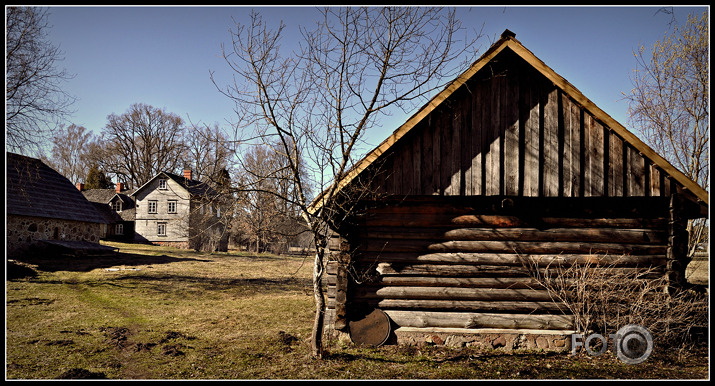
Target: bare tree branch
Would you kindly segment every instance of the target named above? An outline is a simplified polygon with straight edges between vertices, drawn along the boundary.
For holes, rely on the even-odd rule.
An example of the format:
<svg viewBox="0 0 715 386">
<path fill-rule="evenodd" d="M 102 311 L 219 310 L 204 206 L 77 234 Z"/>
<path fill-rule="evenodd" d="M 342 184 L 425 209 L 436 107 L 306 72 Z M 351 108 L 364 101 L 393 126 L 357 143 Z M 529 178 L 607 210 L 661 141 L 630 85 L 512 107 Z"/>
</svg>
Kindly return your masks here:
<svg viewBox="0 0 715 386">
<path fill-rule="evenodd" d="M 50 140 L 53 132 L 58 124 L 66 119 L 73 112 L 69 109 L 76 99 L 62 90 L 62 83 L 72 78 L 65 70 L 56 68 L 59 61 L 63 60 L 62 53 L 59 48 L 51 44 L 47 38 L 47 32 L 50 27 L 47 20 L 48 14 L 46 9 L 35 7 L 7 7 L 6 12 L 6 129 L 7 139 L 6 144 L 9 149 L 19 152 L 39 151 L 45 141 Z"/>
<path fill-rule="evenodd" d="M 312 234 L 315 249 L 313 281 L 316 309 L 312 339 L 313 355 L 322 356 L 322 338 L 325 303 L 322 282 L 330 229 L 337 229 L 351 203 L 370 192 L 353 190 L 347 201 L 343 191 L 338 196 L 335 182 L 340 180 L 361 155 L 355 150 L 367 131 L 377 126 L 380 117 L 388 115 L 395 108 L 409 110 L 454 77 L 477 55 L 471 50 L 478 37 L 461 42 L 456 36 L 461 27 L 452 10 L 414 7 L 338 8 L 323 8 L 314 30 L 302 29 L 303 44 L 299 52 L 292 52 L 283 57 L 279 41 L 286 26 L 282 23 L 272 32 L 260 15 L 253 13 L 249 25 L 237 25 L 229 47 L 223 47 L 224 57 L 234 72 L 234 82 L 227 86 L 215 86 L 236 103 L 239 128 L 284 157 L 284 164 L 262 177 L 268 178 L 287 171 L 288 180 L 294 185 L 289 194 L 279 194 L 283 199 L 296 205 L 305 219 Z M 322 194 L 323 205 L 316 212 L 310 209 L 312 187 Z M 464 57 L 464 62 L 453 65 Z"/>
</svg>

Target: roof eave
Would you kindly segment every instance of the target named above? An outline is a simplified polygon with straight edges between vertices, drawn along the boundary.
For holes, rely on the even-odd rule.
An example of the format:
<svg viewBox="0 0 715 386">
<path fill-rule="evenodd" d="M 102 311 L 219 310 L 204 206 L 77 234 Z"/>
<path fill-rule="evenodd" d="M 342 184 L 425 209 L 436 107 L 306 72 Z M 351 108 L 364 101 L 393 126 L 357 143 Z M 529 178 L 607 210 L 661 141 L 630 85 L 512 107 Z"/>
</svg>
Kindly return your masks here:
<svg viewBox="0 0 715 386">
<path fill-rule="evenodd" d="M 627 129 L 591 101 L 574 86 L 539 59 L 516 39 L 513 34 L 502 34 L 501 38 L 494 44 L 464 72 L 449 84 L 439 93 L 422 107 L 388 137 L 356 164 L 337 182 L 338 187 L 333 191 L 337 192 L 341 190 L 413 128 L 425 117 L 434 110 L 445 100 L 504 49 L 509 48 L 586 109 L 629 143 L 646 157 L 651 159 L 655 164 L 681 184 L 705 205 L 709 205 L 709 195 L 706 190 L 686 176 Z M 333 183 L 318 196 L 308 207 L 309 213 L 314 214 L 325 204 L 327 192 L 333 190 L 335 183 Z"/>
<path fill-rule="evenodd" d="M 478 59 L 465 71 L 450 83 L 439 93 L 424 105 L 403 124 L 362 159 L 352 167 L 338 183 L 338 188 L 334 191 L 339 191 L 348 184 L 379 157 L 396 143 L 401 138 L 405 135 L 424 118 L 436 108 L 453 93 L 505 48 L 508 41 L 515 38 L 511 36 L 503 36 L 495 43 Z M 332 189 L 334 184 L 330 184 L 332 185 L 322 192 L 309 206 L 307 210 L 311 213 L 315 213 L 325 204 L 325 200 L 324 196 L 326 192 Z"/>
</svg>

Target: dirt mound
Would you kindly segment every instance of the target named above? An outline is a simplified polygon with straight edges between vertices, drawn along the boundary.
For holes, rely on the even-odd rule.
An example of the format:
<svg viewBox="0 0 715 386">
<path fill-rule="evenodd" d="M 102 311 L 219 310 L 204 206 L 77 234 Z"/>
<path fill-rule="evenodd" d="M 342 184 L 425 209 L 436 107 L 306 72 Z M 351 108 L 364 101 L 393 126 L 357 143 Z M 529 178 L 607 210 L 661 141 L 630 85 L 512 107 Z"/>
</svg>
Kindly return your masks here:
<svg viewBox="0 0 715 386">
<path fill-rule="evenodd" d="M 108 339 L 108 343 L 117 347 L 122 348 L 126 347 L 129 333 L 129 329 L 124 327 L 103 327 L 99 329 L 106 335 Z"/>
<path fill-rule="evenodd" d="M 165 355 L 175 357 L 179 356 L 183 356 L 186 354 L 180 349 L 185 347 L 186 346 L 180 344 L 176 344 L 174 345 L 166 345 L 162 347 L 162 353 Z"/>
<path fill-rule="evenodd" d="M 278 336 L 280 342 L 284 345 L 289 346 L 298 341 L 298 338 L 294 336 L 283 331 L 279 331 Z"/>
<path fill-rule="evenodd" d="M 106 375 L 101 372 L 92 372 L 88 370 L 79 368 L 75 368 L 64 372 L 57 379 L 106 379 Z"/>
<path fill-rule="evenodd" d="M 162 344 L 168 342 L 172 340 L 183 338 L 183 339 L 192 340 L 196 338 L 192 336 L 189 336 L 180 332 L 172 331 L 167 331 L 165 337 L 160 340 L 158 344 Z"/>
</svg>

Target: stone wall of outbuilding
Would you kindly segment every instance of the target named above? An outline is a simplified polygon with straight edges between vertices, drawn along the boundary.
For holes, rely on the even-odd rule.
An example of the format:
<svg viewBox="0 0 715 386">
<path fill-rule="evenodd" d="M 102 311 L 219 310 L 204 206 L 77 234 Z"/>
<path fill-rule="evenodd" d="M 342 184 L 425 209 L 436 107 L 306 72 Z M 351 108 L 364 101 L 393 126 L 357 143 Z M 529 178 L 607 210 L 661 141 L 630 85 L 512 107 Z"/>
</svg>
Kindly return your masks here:
<svg viewBox="0 0 715 386">
<path fill-rule="evenodd" d="M 41 240 L 85 241 L 98 243 L 103 229 L 106 225 L 104 224 L 38 217 L 11 215 L 6 216 L 6 252 L 8 257 L 17 257 L 32 251 L 33 248 L 39 246 Z"/>
</svg>

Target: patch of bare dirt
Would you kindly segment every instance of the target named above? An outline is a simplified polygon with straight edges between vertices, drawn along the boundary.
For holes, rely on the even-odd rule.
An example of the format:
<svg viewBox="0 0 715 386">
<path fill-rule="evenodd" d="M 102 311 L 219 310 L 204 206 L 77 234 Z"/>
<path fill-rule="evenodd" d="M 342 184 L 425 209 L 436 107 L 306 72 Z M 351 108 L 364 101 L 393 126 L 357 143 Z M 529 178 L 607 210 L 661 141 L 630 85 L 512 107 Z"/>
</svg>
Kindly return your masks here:
<svg viewBox="0 0 715 386">
<path fill-rule="evenodd" d="M 165 337 L 160 340 L 158 344 L 162 344 L 176 339 L 183 339 L 192 340 L 196 339 L 195 337 L 191 336 L 189 336 L 180 332 L 172 331 L 167 331 Z"/>
<path fill-rule="evenodd" d="M 101 327 L 100 331 L 104 333 L 108 338 L 107 343 L 118 348 L 123 349 L 128 345 L 127 339 L 130 334 L 129 329 L 124 327 Z"/>
<path fill-rule="evenodd" d="M 185 354 L 181 349 L 188 347 L 182 344 L 174 344 L 172 345 L 164 345 L 162 348 L 162 354 L 165 355 L 175 357 L 182 356 L 186 355 Z"/>
<path fill-rule="evenodd" d="M 75 368 L 66 371 L 59 376 L 58 379 L 106 379 L 106 375 L 101 372 L 92 372 L 88 370 L 79 368 Z"/>
</svg>

